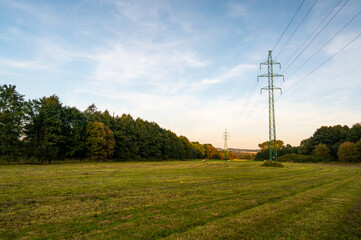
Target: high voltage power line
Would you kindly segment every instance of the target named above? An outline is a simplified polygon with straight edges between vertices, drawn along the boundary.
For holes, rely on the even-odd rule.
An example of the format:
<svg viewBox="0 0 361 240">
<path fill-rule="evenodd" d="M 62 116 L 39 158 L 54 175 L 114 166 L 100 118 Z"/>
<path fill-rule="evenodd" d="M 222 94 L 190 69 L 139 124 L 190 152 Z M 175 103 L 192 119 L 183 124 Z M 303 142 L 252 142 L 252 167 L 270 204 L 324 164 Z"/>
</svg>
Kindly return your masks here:
<svg viewBox="0 0 361 240">
<path fill-rule="evenodd" d="M 319 24 L 307 38 L 291 55 L 284 63 L 284 66 L 288 66 L 287 65 L 290 60 L 301 48 L 311 37 L 317 30 L 322 24 L 329 16 L 337 7 L 342 1 L 343 0 L 339 0 L 339 1 L 333 8 Z M 324 26 L 325 27 L 333 18 Z M 334 15 L 335 16 L 339 11 Z M 341 7 L 340 9 L 342 9 Z M 348 0 L 347 1 L 348 3 Z"/>
<path fill-rule="evenodd" d="M 328 25 L 338 14 L 344 7 L 349 1 L 350 0 L 347 0 L 341 7 L 329 20 L 323 27 L 314 37 L 303 49 L 296 57 L 283 71 L 283 73 L 299 58 L 302 54 L 310 45 L 319 35 Z M 327 14 L 327 16 L 321 23 L 329 16 Z M 310 36 L 313 34 L 312 32 Z M 296 50 L 296 51 L 297 52 L 299 49 Z M 320 23 L 319 27 L 321 25 Z M 335 6 L 336 7 L 338 4 Z M 333 10 L 330 12 L 331 13 Z M 306 41 L 308 40 L 307 38 Z"/>
<path fill-rule="evenodd" d="M 317 67 L 305 76 L 292 85 L 286 89 L 287 92 L 296 85 L 300 82 L 304 80 L 324 65 L 334 57 L 342 51 L 357 39 L 361 36 L 361 33 L 360 33 L 343 47 L 340 49 L 335 53 L 328 58 Z"/>
<path fill-rule="evenodd" d="M 339 31 L 335 33 L 333 37 L 331 38 L 323 45 L 310 57 L 300 66 L 287 77 L 290 78 L 292 76 L 307 63 L 316 55 L 327 45 L 340 33 L 355 19 L 360 15 L 361 11 L 361 9 L 357 14 L 352 17 Z"/>
<path fill-rule="evenodd" d="M 341 52 L 355 41 L 360 37 L 361 37 L 361 33 L 360 33 L 345 45 L 332 55 L 323 62 L 310 72 L 302 78 L 297 81 L 289 87 L 287 88 L 283 91 L 283 96 L 286 92 L 287 93 L 294 87 L 302 81 L 303 81 L 308 78 L 308 77 L 319 69 L 323 66 L 329 61 Z M 263 116 L 261 114 L 257 114 L 256 120 L 254 121 L 252 126 L 254 126 L 258 123 L 259 119 L 260 119 L 259 116 Z M 275 100 L 276 103 L 282 95 L 279 95 Z M 259 111 L 259 113 L 263 112 L 265 110 L 266 106 L 261 110 L 263 111 Z M 247 128 L 250 129 L 254 127 L 252 127 L 251 128 Z"/>
<path fill-rule="evenodd" d="M 278 39 L 272 50 L 274 50 L 277 46 L 280 41 L 291 24 L 300 10 L 305 1 L 306 0 L 302 0 L 301 4 L 300 4 L 295 13 L 289 22 L 281 35 Z M 252 92 L 248 98 L 247 104 L 245 104 L 242 106 L 248 106 L 251 98 L 253 95 L 256 88 L 256 84 L 255 84 L 252 90 Z M 245 122 L 247 122 L 247 121 L 252 114 L 253 112 L 251 111 L 244 120 L 238 129 L 238 130 L 242 128 Z M 243 107 L 239 114 L 237 116 L 235 122 L 237 122 L 244 109 L 244 107 Z M 259 96 L 255 104 L 256 105 L 252 107 L 254 108 L 258 104 L 261 97 L 262 96 Z M 258 76 L 261 70 L 260 68 L 257 74 Z M 235 127 L 233 123 L 232 125 L 232 129 Z M 317 1 L 318 0 L 314 1 L 317 2 Z M 311 8 L 312 9 L 313 5 Z"/>
<path fill-rule="evenodd" d="M 254 117 L 252 122 L 251 125 L 248 126 L 245 130 L 241 132 L 241 136 L 244 137 L 242 136 L 247 136 L 247 135 L 250 131 L 250 130 L 254 129 L 254 127 L 258 124 L 261 119 L 262 116 L 264 116 L 264 113 L 266 109 L 267 105 L 264 105 L 263 108 L 258 108 L 258 110 L 255 115 L 255 117 Z"/>
<path fill-rule="evenodd" d="M 295 86 L 307 78 L 316 71 L 355 41 L 361 36 L 361 33 L 354 38 L 344 46 L 314 69 L 292 85 L 285 90 L 286 94 Z M 339 13 L 345 6 L 350 0 L 346 0 L 344 3 L 332 16 L 323 26 L 312 39 L 301 51 L 297 56 L 282 72 L 283 73 L 288 69 L 309 46 L 320 34 L 328 25 Z M 287 79 L 291 78 L 293 74 L 301 68 L 308 62 L 317 54 L 328 44 L 353 21 L 361 14 L 361 9 L 357 14 L 352 17 L 340 30 L 319 49 L 289 76 Z M 304 45 L 320 27 L 335 10 L 340 4 L 343 0 L 340 0 L 332 9 L 307 38 L 293 54 L 288 58 L 287 62 L 295 56 L 295 55 Z M 299 28 L 306 18 L 309 13 L 316 4 L 317 0 L 315 0 L 313 4 L 294 31 L 290 37 L 278 53 L 277 58 L 285 48 L 295 33 Z M 277 41 L 273 49 L 275 49 L 289 27 L 305 1 L 302 1 L 296 12 Z M 254 127 L 253 125 L 257 124 L 260 119 L 260 116 L 262 116 L 261 111 L 258 111 L 252 123 L 252 127 L 247 127 L 246 131 L 243 132 L 242 131 L 242 135 L 247 131 L 249 131 Z M 248 121 L 249 117 L 253 115 L 259 109 L 255 109 L 250 111 L 238 130 L 242 128 L 244 124 Z M 257 100 L 255 105 L 259 104 L 260 96 Z M 277 101 L 281 96 L 274 100 Z M 253 89 L 252 94 L 253 96 L 254 91 Z M 265 106 L 262 110 L 263 110 L 267 107 Z"/>
<path fill-rule="evenodd" d="M 289 87 L 287 88 L 283 91 L 283 95 L 286 93 L 287 93 L 294 87 L 302 81 L 303 81 L 308 78 L 308 77 L 319 69 L 323 66 L 329 61 L 341 52 L 355 41 L 360 37 L 361 37 L 361 33 L 356 36 L 350 41 L 336 52 L 319 65 L 306 75 L 302 78 L 297 81 Z M 280 95 L 276 98 L 275 102 L 279 101 L 278 100 L 282 95 Z M 258 121 L 254 121 L 255 124 Z M 264 106 L 263 111 L 265 108 Z M 258 120 L 258 115 L 257 118 Z"/>
<path fill-rule="evenodd" d="M 284 49 L 285 47 L 289 42 L 297 31 L 307 17 L 317 2 L 319 0 L 315 0 L 312 6 L 311 7 L 304 16 L 300 23 L 298 25 L 293 32 L 289 38 L 278 53 L 275 58 L 276 60 L 278 57 Z"/>
<path fill-rule="evenodd" d="M 293 21 L 295 17 L 301 8 L 305 0 L 303 0 L 299 6 L 297 10 L 294 15 L 290 21 L 281 35 L 272 49 L 272 51 L 274 50 L 280 41 L 290 25 Z"/>
<path fill-rule="evenodd" d="M 238 129 L 239 131 L 247 121 L 253 112 L 251 111 L 250 111 L 247 116 L 242 123 Z M 261 96 L 260 94 L 252 108 L 250 109 L 254 109 L 258 104 L 261 98 Z"/>
<path fill-rule="evenodd" d="M 236 124 L 244 110 L 245 106 L 248 106 L 253 95 L 257 86 L 257 82 L 255 82 L 255 83 L 250 94 L 248 95 L 246 104 L 241 105 L 243 106 L 240 111 L 232 125 L 231 130 L 233 130 L 235 128 Z"/>
</svg>

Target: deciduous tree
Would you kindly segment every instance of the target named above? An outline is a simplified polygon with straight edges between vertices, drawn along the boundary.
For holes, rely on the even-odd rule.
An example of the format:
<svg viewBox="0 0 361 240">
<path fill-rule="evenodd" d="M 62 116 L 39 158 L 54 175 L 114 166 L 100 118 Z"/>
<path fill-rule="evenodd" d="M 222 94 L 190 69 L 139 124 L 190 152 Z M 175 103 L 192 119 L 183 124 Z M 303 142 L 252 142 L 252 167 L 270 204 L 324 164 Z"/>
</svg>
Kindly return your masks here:
<svg viewBox="0 0 361 240">
<path fill-rule="evenodd" d="M 13 85 L 2 85 L 0 88 L 0 155 L 10 160 L 14 160 L 18 157 L 20 153 L 19 148 L 20 142 L 20 138 L 22 134 L 24 118 L 24 105 L 25 103 L 22 95 L 21 95 L 16 91 L 16 87 Z"/>
<path fill-rule="evenodd" d="M 318 161 L 324 162 L 331 161 L 331 158 L 330 151 L 326 145 L 326 144 L 319 143 L 315 148 L 313 152 L 313 154 Z"/>
<path fill-rule="evenodd" d="M 344 162 L 357 162 L 357 156 L 355 144 L 350 142 L 345 142 L 341 144 L 338 150 L 338 157 L 339 161 Z"/>
<path fill-rule="evenodd" d="M 89 122 L 87 126 L 87 135 L 86 144 L 88 157 L 93 160 L 104 161 L 111 157 L 115 144 L 113 132 L 105 125 L 103 123 L 95 121 L 96 122 Z"/>
</svg>

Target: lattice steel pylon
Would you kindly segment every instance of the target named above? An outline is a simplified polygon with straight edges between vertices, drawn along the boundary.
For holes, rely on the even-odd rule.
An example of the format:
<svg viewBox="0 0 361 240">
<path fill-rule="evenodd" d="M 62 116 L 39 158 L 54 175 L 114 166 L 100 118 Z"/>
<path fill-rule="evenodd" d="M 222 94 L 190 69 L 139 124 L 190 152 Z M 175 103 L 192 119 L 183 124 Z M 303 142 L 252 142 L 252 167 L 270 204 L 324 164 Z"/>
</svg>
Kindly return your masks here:
<svg viewBox="0 0 361 240">
<path fill-rule="evenodd" d="M 224 133 L 223 134 L 224 143 L 224 146 L 223 153 L 224 151 L 223 158 L 227 160 L 228 158 L 229 160 L 228 153 L 228 145 L 227 141 L 229 137 L 229 132 L 228 134 L 227 129 L 226 128 Z"/>
<path fill-rule="evenodd" d="M 268 66 L 268 70 L 266 74 L 258 75 L 257 77 L 257 81 L 259 81 L 259 77 L 267 77 L 268 79 L 268 86 L 260 89 L 261 94 L 262 94 L 262 90 L 268 90 L 269 96 L 269 160 L 272 161 L 277 161 L 277 150 L 276 129 L 275 119 L 274 98 L 274 90 L 280 90 L 282 95 L 282 89 L 278 87 L 275 87 L 273 83 L 273 78 L 276 77 L 282 77 L 284 82 L 284 76 L 279 74 L 274 74 L 273 71 L 273 65 L 274 65 L 278 64 L 281 69 L 281 64 L 277 62 L 274 62 L 272 58 L 272 51 L 270 50 L 268 54 L 268 59 L 266 62 L 260 63 L 260 70 L 262 65 L 266 65 Z"/>
</svg>

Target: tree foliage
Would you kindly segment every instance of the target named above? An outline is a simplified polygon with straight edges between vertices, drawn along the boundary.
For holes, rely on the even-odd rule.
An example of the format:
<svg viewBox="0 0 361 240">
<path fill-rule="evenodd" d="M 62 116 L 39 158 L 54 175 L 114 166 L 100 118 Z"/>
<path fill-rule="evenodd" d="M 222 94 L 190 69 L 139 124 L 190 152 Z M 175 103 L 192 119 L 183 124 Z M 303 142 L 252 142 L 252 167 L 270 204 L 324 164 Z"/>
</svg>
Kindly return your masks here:
<svg viewBox="0 0 361 240">
<path fill-rule="evenodd" d="M 329 148 L 325 144 L 319 143 L 315 148 L 313 152 L 314 157 L 319 161 L 324 162 L 331 161 L 331 157 Z"/>
<path fill-rule="evenodd" d="M 357 162 L 361 162 L 361 138 L 357 143 L 356 141 L 355 147 L 355 151 Z"/>
<path fill-rule="evenodd" d="M 104 161 L 108 159 L 121 160 L 157 160 L 164 159 L 221 158 L 220 152 L 210 144 L 201 144 L 197 142 L 191 142 L 184 136 L 177 136 L 174 132 L 162 128 L 156 123 L 146 121 L 140 118 L 134 119 L 129 113 L 118 116 L 111 115 L 108 110 L 99 111 L 93 103 L 83 112 L 74 107 L 64 106 L 56 95 L 32 100 L 25 102 L 23 98 L 12 85 L 2 85 L 0 89 L 0 152 L 2 157 L 15 159 L 19 157 L 37 162 L 46 163 L 55 160 L 59 161 L 67 159 L 89 159 L 97 161 Z"/>
<path fill-rule="evenodd" d="M 260 151 L 268 151 L 269 149 L 269 145 L 270 145 L 269 141 L 265 141 L 265 142 L 258 144 L 258 146 L 260 149 Z M 280 149 L 285 147 L 284 142 L 281 140 L 276 140 L 276 145 L 277 149 Z M 273 148 L 274 146 L 274 142 L 271 142 L 271 147 Z"/>
<path fill-rule="evenodd" d="M 15 86 L 11 85 L 4 85 L 0 87 L 0 156 L 4 156 L 8 158 L 8 160 L 14 160 L 18 158 L 19 154 L 18 150 L 21 142 L 20 138 L 22 135 L 23 131 L 24 109 L 25 105 L 24 101 L 23 96 L 18 93 Z"/>
<path fill-rule="evenodd" d="M 294 147 L 289 144 L 285 145 L 283 140 L 277 140 L 276 143 L 277 149 L 277 153 L 278 157 L 282 156 L 282 155 L 294 153 L 298 151 L 298 147 Z M 265 141 L 265 142 L 259 144 L 260 151 L 257 153 L 254 160 L 261 161 L 270 159 L 269 158 L 269 141 Z"/>
<path fill-rule="evenodd" d="M 357 162 L 358 158 L 356 150 L 356 145 L 353 143 L 347 141 L 343 143 L 339 146 L 338 153 L 337 153 L 339 161 L 344 162 Z"/>
<path fill-rule="evenodd" d="M 98 161 L 103 161 L 109 159 L 112 155 L 114 151 L 113 150 L 115 145 L 114 136 L 113 132 L 103 123 L 95 121 L 93 122 L 89 122 L 87 126 L 87 135 L 86 144 L 87 154 L 90 159 Z"/>
<path fill-rule="evenodd" d="M 346 149 L 353 151 L 351 146 L 357 142 L 361 139 L 361 123 L 356 123 L 351 127 L 338 125 L 334 126 L 323 126 L 315 131 L 315 133 L 309 138 L 302 141 L 301 142 L 298 153 L 302 155 L 313 155 L 319 162 L 323 162 L 332 160 L 333 161 L 337 160 L 341 161 L 352 162 L 356 161 L 361 162 L 361 159 L 354 156 L 354 153 L 347 152 Z"/>
<path fill-rule="evenodd" d="M 28 154 L 38 159 L 42 162 L 50 161 L 57 159 L 62 159 L 66 156 L 63 150 L 66 144 L 64 108 L 60 102 L 57 96 L 54 95 L 49 97 L 44 97 L 38 100 L 29 101 L 28 106 L 28 120 L 25 129 L 25 139 L 28 144 Z"/>
</svg>

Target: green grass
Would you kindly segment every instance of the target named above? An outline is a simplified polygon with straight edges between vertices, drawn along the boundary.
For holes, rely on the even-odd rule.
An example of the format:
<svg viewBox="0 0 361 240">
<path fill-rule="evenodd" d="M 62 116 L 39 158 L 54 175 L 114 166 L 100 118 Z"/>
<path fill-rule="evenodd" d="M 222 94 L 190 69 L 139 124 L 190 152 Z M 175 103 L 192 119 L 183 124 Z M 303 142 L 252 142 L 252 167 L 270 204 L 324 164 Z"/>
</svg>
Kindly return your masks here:
<svg viewBox="0 0 361 240">
<path fill-rule="evenodd" d="M 190 239 L 361 239 L 361 168 L 353 166 L 338 166 L 315 164 L 298 164 L 284 163 L 284 168 L 269 168 L 261 167 L 262 162 L 192 161 L 176 161 L 178 162 L 97 163 L 46 165 L 10 165 L 0 166 L 0 238 L 5 239 Z"/>
</svg>

